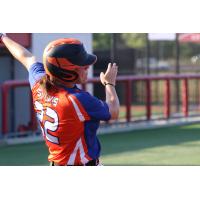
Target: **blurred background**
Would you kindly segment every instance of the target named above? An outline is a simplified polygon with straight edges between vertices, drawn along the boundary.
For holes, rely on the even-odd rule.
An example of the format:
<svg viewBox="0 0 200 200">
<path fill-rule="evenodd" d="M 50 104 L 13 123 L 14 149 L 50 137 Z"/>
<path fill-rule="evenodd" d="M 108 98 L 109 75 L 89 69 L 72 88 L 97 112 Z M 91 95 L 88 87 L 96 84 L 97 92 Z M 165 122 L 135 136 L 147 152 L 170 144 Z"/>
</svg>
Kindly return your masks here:
<svg viewBox="0 0 200 200">
<path fill-rule="evenodd" d="M 101 122 L 101 127 L 99 131 L 99 136 L 102 141 L 102 159 L 106 165 L 199 165 L 200 161 L 199 155 L 200 133 L 198 125 L 200 117 L 200 33 L 194 33 L 93 33 L 73 33 L 69 34 L 53 33 L 10 33 L 9 36 L 23 45 L 36 55 L 39 61 L 42 61 L 42 53 L 45 47 L 51 40 L 63 37 L 72 37 L 80 39 L 84 44 L 87 50 L 97 55 L 98 59 L 97 63 L 90 70 L 88 84 L 80 86 L 92 93 L 99 98 L 105 99 L 104 87 L 99 83 L 98 79 L 100 72 L 105 70 L 109 62 L 116 62 L 119 67 L 119 74 L 116 88 L 118 93 L 121 105 L 120 110 L 120 116 L 118 120 L 105 123 Z M 2 44 L 0 47 L 0 104 L 1 108 L 0 117 L 0 165 L 48 165 L 47 158 L 47 152 L 42 141 L 40 130 L 38 130 L 37 122 L 32 108 L 30 90 L 27 80 L 28 74 L 24 68 L 12 57 Z M 12 152 L 26 152 L 22 158 L 16 158 L 16 154 Z"/>
</svg>

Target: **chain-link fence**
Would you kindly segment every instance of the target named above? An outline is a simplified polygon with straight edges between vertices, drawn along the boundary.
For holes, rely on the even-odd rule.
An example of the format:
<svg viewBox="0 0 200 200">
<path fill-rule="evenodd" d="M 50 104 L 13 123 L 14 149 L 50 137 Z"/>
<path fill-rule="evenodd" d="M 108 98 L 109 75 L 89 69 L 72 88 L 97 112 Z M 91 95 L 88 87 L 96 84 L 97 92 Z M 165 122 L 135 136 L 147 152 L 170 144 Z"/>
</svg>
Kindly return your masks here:
<svg viewBox="0 0 200 200">
<path fill-rule="evenodd" d="M 94 68 L 94 75 L 98 76 L 100 72 L 104 70 L 108 62 L 116 62 L 119 67 L 119 75 L 162 75 L 175 74 L 200 73 L 200 60 L 199 62 L 200 54 L 200 45 L 199 41 L 193 42 L 180 42 L 178 36 L 181 34 L 175 34 L 175 39 L 171 41 L 161 40 L 155 40 L 153 41 L 149 39 L 148 34 L 144 33 L 100 33 L 98 34 L 93 34 L 93 45 L 94 53 L 98 56 L 98 60 Z M 171 100 L 173 111 L 177 113 L 181 111 L 181 85 L 180 81 L 174 81 L 171 85 L 172 89 Z M 163 86 L 162 82 L 157 81 L 152 84 L 152 102 L 158 111 L 163 100 L 162 98 Z M 132 96 L 133 101 L 140 106 L 144 106 L 145 98 L 144 89 L 144 83 L 132 84 L 133 91 Z M 195 106 L 199 100 L 199 92 L 197 80 L 191 80 L 188 86 L 189 88 L 189 100 Z M 122 106 L 125 103 L 123 89 L 119 84 L 117 89 Z M 100 86 L 95 86 L 95 95 L 102 98 L 103 90 Z"/>
</svg>

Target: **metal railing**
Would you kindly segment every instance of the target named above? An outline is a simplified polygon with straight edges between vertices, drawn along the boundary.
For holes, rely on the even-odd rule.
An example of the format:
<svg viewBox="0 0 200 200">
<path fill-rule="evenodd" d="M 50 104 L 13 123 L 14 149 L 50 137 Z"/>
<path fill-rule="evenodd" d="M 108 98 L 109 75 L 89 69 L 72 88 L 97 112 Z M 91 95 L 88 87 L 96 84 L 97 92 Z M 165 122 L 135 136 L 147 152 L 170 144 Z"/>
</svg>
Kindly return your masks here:
<svg viewBox="0 0 200 200">
<path fill-rule="evenodd" d="M 188 117 L 188 111 L 189 113 L 188 106 L 188 80 L 195 79 L 200 80 L 200 75 L 191 74 L 183 75 L 173 75 L 141 76 L 118 76 L 117 82 L 124 84 L 125 92 L 124 99 L 125 97 L 126 116 L 125 114 L 126 122 L 130 122 L 132 118 L 131 115 L 132 95 L 132 83 L 134 82 L 141 81 L 145 83 L 145 100 L 146 120 L 151 120 L 152 114 L 152 91 L 151 89 L 152 81 L 160 80 L 164 81 L 164 98 L 163 103 L 164 109 L 163 111 L 165 119 L 169 119 L 171 114 L 170 107 L 171 91 L 170 82 L 174 80 L 182 80 L 182 90 L 181 92 L 182 96 L 182 110 L 184 117 Z M 8 95 L 10 90 L 20 87 L 30 87 L 28 81 L 23 81 L 12 80 L 6 81 L 1 85 L 0 84 L 0 89 L 2 93 L 2 133 L 4 134 L 8 133 L 8 113 L 9 108 L 8 103 Z M 33 109 L 32 98 L 31 96 L 30 103 L 30 130 L 37 130 L 37 123 Z M 99 78 L 90 78 L 85 86 L 83 84 L 83 89 L 85 89 L 87 84 L 94 84 L 99 83 Z"/>
</svg>

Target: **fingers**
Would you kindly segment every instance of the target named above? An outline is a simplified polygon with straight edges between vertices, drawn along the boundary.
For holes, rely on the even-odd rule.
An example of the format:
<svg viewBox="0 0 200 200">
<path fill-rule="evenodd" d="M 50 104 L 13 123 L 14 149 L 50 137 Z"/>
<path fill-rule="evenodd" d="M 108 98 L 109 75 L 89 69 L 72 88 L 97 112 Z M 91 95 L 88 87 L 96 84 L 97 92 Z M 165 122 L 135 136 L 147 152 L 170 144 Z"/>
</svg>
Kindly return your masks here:
<svg viewBox="0 0 200 200">
<path fill-rule="evenodd" d="M 118 70 L 118 67 L 116 63 L 113 63 L 112 69 L 115 71 L 116 70 Z"/>
<path fill-rule="evenodd" d="M 112 66 L 112 65 L 113 64 L 109 63 L 106 71 L 105 74 L 109 72 L 111 70 Z"/>
<path fill-rule="evenodd" d="M 105 76 L 103 72 L 100 73 L 100 78 L 103 78 Z"/>
<path fill-rule="evenodd" d="M 118 65 L 117 67 L 116 63 L 109 63 L 106 71 L 105 74 L 102 72 L 101 71 L 100 78 L 102 83 L 105 84 L 105 82 L 108 82 L 113 84 L 114 85 L 115 85 L 117 73 L 118 71 Z"/>
<path fill-rule="evenodd" d="M 111 74 L 116 75 L 118 71 L 118 67 L 115 62 L 114 64 L 113 62 L 113 66 L 112 64 L 111 67 L 109 70 Z"/>
<path fill-rule="evenodd" d="M 100 80 L 103 85 L 104 85 L 105 81 L 105 75 L 102 71 L 100 74 Z"/>
<path fill-rule="evenodd" d="M 117 67 L 116 63 L 111 64 L 113 63 L 109 63 L 106 71 L 105 74 L 111 71 L 111 70 L 115 70 L 118 69 L 118 65 Z"/>
<path fill-rule="evenodd" d="M 108 65 L 108 69 L 110 69 L 114 67 L 114 68 L 117 67 L 118 67 L 116 63 L 111 64 L 113 63 L 109 63 Z"/>
<path fill-rule="evenodd" d="M 116 63 L 111 64 L 110 62 L 108 65 L 107 71 L 106 69 L 105 76 L 109 75 L 108 74 L 112 75 L 116 75 L 118 71 L 118 65 L 117 67 Z"/>
<path fill-rule="evenodd" d="M 108 68 L 111 68 L 112 67 L 112 63 L 109 63 L 108 66 Z"/>
</svg>

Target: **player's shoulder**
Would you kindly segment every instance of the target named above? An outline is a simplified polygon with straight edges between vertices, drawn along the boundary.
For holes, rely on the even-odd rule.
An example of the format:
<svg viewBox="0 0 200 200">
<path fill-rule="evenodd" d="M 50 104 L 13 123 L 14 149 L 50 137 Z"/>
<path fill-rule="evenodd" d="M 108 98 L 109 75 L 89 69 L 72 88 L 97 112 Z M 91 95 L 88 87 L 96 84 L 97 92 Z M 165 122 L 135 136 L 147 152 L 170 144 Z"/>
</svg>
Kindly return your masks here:
<svg viewBox="0 0 200 200">
<path fill-rule="evenodd" d="M 73 94 L 78 100 L 82 105 L 88 108 L 93 107 L 98 107 L 99 105 L 100 103 L 101 105 L 102 101 L 96 97 L 92 95 L 88 92 L 81 90 L 80 91 Z"/>
<path fill-rule="evenodd" d="M 89 92 L 79 89 L 77 89 L 75 93 L 72 94 L 78 98 L 78 99 L 83 100 L 89 100 L 94 99 L 94 95 L 93 97 Z"/>
<path fill-rule="evenodd" d="M 44 67 L 43 63 L 39 62 L 34 62 L 36 63 L 31 64 L 28 70 L 30 72 L 28 73 L 33 73 L 44 72 L 45 70 L 44 71 Z"/>
<path fill-rule="evenodd" d="M 43 64 L 39 62 L 36 62 L 32 64 L 29 69 L 29 82 L 31 86 L 32 89 L 34 85 L 46 74 L 44 68 Z"/>
</svg>

